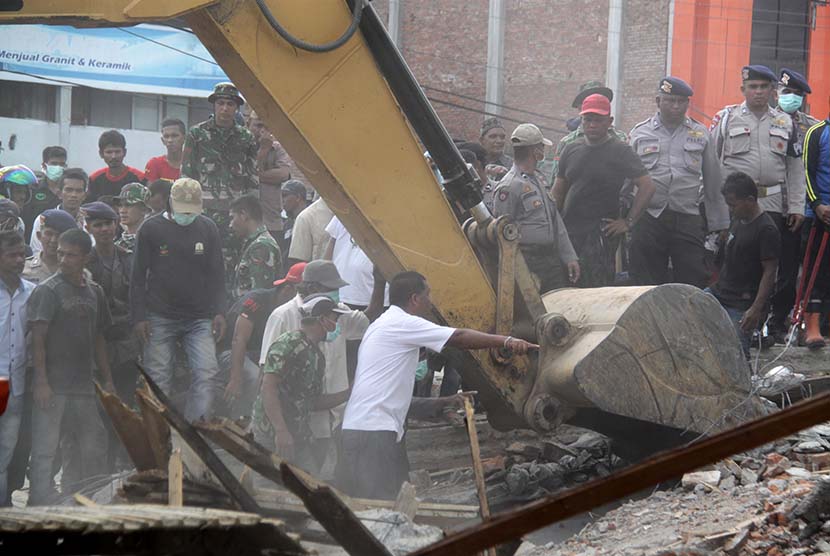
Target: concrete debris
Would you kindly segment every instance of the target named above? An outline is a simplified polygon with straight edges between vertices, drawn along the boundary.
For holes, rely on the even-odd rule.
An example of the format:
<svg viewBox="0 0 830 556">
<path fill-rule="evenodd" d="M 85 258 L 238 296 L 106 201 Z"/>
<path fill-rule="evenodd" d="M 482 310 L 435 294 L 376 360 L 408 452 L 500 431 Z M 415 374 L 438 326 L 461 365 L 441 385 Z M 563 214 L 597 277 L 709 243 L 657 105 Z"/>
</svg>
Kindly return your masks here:
<svg viewBox="0 0 830 556">
<path fill-rule="evenodd" d="M 444 535 L 440 528 L 432 526 L 415 524 L 404 515 L 394 511 L 383 509 L 374 509 L 355 513 L 357 516 L 377 539 L 381 541 L 387 549 L 397 556 L 408 554 L 442 539 Z"/>
<path fill-rule="evenodd" d="M 711 471 L 702 471 L 690 473 L 683 476 L 681 482 L 682 486 L 687 490 L 694 490 L 699 484 L 708 487 L 715 487 L 720 483 L 721 477 L 721 472 L 718 470 L 713 470 Z"/>
<path fill-rule="evenodd" d="M 823 444 L 830 436 L 830 426 L 821 425 L 753 451 L 722 461 L 713 468 L 686 474 L 674 488 L 659 490 L 645 498 L 626 503 L 586 526 L 580 533 L 561 542 L 532 547 L 525 543 L 522 554 L 528 556 L 602 556 L 635 555 L 650 556 L 698 554 L 737 556 L 809 556 L 830 553 L 830 450 Z M 816 443 L 823 450 L 816 454 Z"/>
</svg>

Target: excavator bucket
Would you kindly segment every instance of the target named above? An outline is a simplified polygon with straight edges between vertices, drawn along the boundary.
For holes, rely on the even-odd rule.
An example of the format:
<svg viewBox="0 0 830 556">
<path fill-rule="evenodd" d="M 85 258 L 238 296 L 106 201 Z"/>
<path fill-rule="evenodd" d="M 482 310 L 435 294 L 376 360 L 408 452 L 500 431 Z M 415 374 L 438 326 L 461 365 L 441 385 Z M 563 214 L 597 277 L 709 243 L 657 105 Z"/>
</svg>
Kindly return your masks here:
<svg viewBox="0 0 830 556">
<path fill-rule="evenodd" d="M 582 408 L 595 409 L 611 417 L 617 416 L 698 434 L 714 433 L 764 414 L 760 400 L 751 395 L 750 368 L 743 356 L 736 332 L 727 314 L 714 297 L 692 286 L 671 284 L 654 287 L 641 287 L 557 290 L 544 296 L 543 301 L 548 312 L 537 324 L 542 351 L 533 396 L 552 395 L 561 403 L 562 419 L 567 419 L 567 413 Z"/>
</svg>

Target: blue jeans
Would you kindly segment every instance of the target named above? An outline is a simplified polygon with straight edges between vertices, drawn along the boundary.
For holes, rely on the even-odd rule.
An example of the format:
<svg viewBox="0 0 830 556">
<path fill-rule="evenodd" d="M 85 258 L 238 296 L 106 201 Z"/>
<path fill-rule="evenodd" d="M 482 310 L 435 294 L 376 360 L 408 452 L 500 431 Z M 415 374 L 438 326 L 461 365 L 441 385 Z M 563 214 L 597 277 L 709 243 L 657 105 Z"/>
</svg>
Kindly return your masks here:
<svg viewBox="0 0 830 556">
<path fill-rule="evenodd" d="M 185 418 L 192 422 L 211 415 L 214 402 L 222 385 L 216 355 L 216 348 L 212 333 L 212 321 L 208 319 L 180 320 L 167 318 L 151 313 L 147 319 L 150 326 L 150 338 L 144 348 L 144 364 L 148 374 L 165 393 L 170 396 L 173 376 L 176 342 L 181 338 L 191 371 L 191 382 L 187 396 Z"/>
<path fill-rule="evenodd" d="M 744 356 L 748 361 L 750 358 L 750 353 L 749 349 L 751 344 L 752 336 L 752 332 L 746 332 L 742 330 L 740 323 L 746 310 L 729 307 L 726 306 L 721 303 L 721 305 L 727 313 L 734 326 L 738 336 Z M 714 295 L 710 288 L 706 288 L 704 292 Z"/>
<path fill-rule="evenodd" d="M 19 430 L 23 412 L 24 400 L 24 395 L 17 396 L 9 395 L 8 401 L 5 413 L 0 418 L 0 506 L 3 506 L 8 494 L 8 468 L 11 462 L 17 442 Z"/>
<path fill-rule="evenodd" d="M 99 413 L 95 396 L 53 393 L 49 406 L 45 410 L 34 404 L 32 414 L 32 443 L 30 467 L 31 488 L 28 505 L 43 505 L 52 502 L 53 461 L 63 434 L 71 447 L 66 454 L 62 450 L 63 460 L 62 490 L 64 494 L 72 494 L 83 479 L 104 473 L 106 466 L 107 444 L 107 434 Z"/>
</svg>

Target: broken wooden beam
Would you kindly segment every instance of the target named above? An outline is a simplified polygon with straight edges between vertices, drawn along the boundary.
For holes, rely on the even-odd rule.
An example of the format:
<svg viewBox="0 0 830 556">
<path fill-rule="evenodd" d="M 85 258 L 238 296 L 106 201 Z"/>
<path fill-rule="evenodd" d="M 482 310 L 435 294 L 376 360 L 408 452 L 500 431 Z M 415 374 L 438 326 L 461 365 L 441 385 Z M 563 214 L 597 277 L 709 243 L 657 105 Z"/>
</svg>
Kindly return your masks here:
<svg viewBox="0 0 830 556">
<path fill-rule="evenodd" d="M 152 447 L 145 433 L 145 424 L 140 414 L 125 405 L 115 393 L 104 391 L 96 381 L 95 386 L 98 397 L 113 425 L 115 431 L 125 448 L 137 470 L 143 471 L 155 468 L 156 462 Z"/>
<path fill-rule="evenodd" d="M 282 460 L 267 450 L 251 438 L 243 437 L 227 427 L 229 421 L 225 419 L 221 419 L 208 422 L 200 422 L 193 424 L 202 434 L 225 450 L 237 459 L 264 477 L 282 486 L 284 481 L 278 467 Z"/>
<path fill-rule="evenodd" d="M 171 427 L 179 433 L 182 439 L 196 454 L 216 477 L 234 501 L 244 511 L 255 513 L 259 513 L 261 509 L 257 502 L 244 488 L 218 457 L 199 433 L 172 405 L 164 393 L 146 372 L 144 368 L 139 366 L 140 371 L 162 408 L 161 414 Z"/>
<path fill-rule="evenodd" d="M 179 507 L 183 506 L 184 501 L 183 482 L 183 468 L 181 452 L 177 447 L 171 454 L 168 466 L 168 506 Z"/>
<path fill-rule="evenodd" d="M 412 556 L 465 556 L 510 541 L 554 523 L 668 480 L 677 478 L 690 471 L 721 460 L 728 456 L 760 446 L 809 427 L 826 421 L 830 412 L 830 392 L 701 440 L 690 445 L 658 454 L 639 464 L 624 469 L 607 477 L 595 480 L 560 494 L 546 497 L 516 510 L 504 513 L 469 529 L 450 536 L 439 542 L 414 552 Z"/>
<path fill-rule="evenodd" d="M 469 396 L 464 396 L 464 406 L 466 418 L 466 423 L 470 444 L 470 448 L 476 488 L 480 506 L 482 520 L 486 520 L 490 518 L 490 512 L 480 451 L 475 421 L 474 407 Z M 495 548 L 491 548 L 486 551 L 486 556 L 496 556 Z"/>
<path fill-rule="evenodd" d="M 145 427 L 145 433 L 155 458 L 157 469 L 165 469 L 170 455 L 171 448 L 169 427 L 161 414 L 161 408 L 145 382 L 142 388 L 136 390 L 136 403 L 140 411 Z"/>
<path fill-rule="evenodd" d="M 295 468 L 248 437 L 240 435 L 238 430 L 227 426 L 226 419 L 210 422 L 200 422 L 195 425 L 203 434 L 222 447 L 239 460 L 264 477 L 284 486 L 300 498 L 308 511 L 341 546 L 350 554 L 361 556 L 392 556 L 386 549 L 366 528 L 340 496 L 333 488 L 319 481 L 300 469 Z"/>
<path fill-rule="evenodd" d="M 381 542 L 372 534 L 333 489 L 320 483 L 313 484 L 307 480 L 307 474 L 283 461 L 280 467 L 284 484 L 297 496 L 301 499 L 310 513 L 341 546 L 351 556 L 391 556 L 391 554 Z"/>
</svg>

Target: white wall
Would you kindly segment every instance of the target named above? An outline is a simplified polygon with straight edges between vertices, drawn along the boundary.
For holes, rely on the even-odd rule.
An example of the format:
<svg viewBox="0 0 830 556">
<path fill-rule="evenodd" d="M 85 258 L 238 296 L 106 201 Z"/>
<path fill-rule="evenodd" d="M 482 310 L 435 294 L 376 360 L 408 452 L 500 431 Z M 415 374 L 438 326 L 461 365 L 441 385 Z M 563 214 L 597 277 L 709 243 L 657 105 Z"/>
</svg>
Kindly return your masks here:
<svg viewBox="0 0 830 556">
<path fill-rule="evenodd" d="M 78 166 L 91 173 L 105 165 L 98 153 L 98 137 L 108 128 L 103 128 L 91 126 L 70 126 L 70 143 L 67 147 L 69 155 L 69 165 Z M 125 136 L 127 145 L 127 155 L 124 163 L 143 171 L 146 163 L 150 158 L 167 152 L 160 140 L 161 132 L 130 130 L 118 130 Z"/>
<path fill-rule="evenodd" d="M 24 164 L 33 169 L 39 169 L 41 165 L 43 147 L 50 145 L 60 145 L 58 124 L 36 120 L 0 118 L 0 139 L 4 149 L 0 156 L 1 165 Z M 104 165 L 98 154 L 97 138 L 108 128 L 89 126 L 69 126 L 69 142 L 61 146 L 66 147 L 69 155 L 68 165 L 80 167 L 91 173 Z M 127 143 L 127 156 L 124 163 L 142 170 L 149 158 L 163 154 L 165 150 L 160 139 L 160 132 L 132 130 L 119 130 L 125 135 Z M 8 145 L 9 137 L 16 133 L 17 141 L 15 150 L 9 150 Z"/>
<path fill-rule="evenodd" d="M 23 164 L 33 169 L 40 169 L 42 149 L 47 145 L 58 144 L 59 130 L 59 124 L 35 120 L 27 120 L 7 118 L 0 118 L 0 139 L 3 149 L 0 153 L 0 164 L 4 165 Z M 17 136 L 15 150 L 9 150 L 9 138 L 13 135 Z"/>
</svg>

